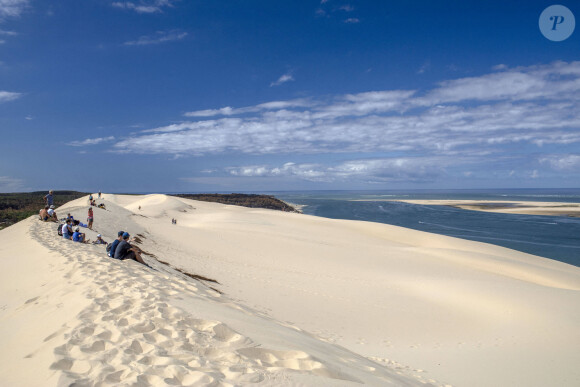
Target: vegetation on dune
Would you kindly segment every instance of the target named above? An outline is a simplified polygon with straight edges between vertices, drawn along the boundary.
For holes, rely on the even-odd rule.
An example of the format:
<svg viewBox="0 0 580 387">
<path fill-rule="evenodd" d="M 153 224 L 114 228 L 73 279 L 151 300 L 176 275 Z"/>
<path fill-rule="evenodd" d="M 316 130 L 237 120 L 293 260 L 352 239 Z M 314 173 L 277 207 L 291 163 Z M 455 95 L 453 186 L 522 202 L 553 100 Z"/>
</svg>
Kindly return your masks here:
<svg viewBox="0 0 580 387">
<path fill-rule="evenodd" d="M 0 230 L 20 221 L 32 215 L 38 214 L 40 209 L 46 204 L 44 197 L 48 192 L 46 191 L 35 191 L 37 192 L 15 193 L 0 193 Z M 53 201 L 55 206 L 58 207 L 72 200 L 88 195 L 89 194 L 75 191 L 53 191 Z"/>
<path fill-rule="evenodd" d="M 252 208 L 260 208 L 271 209 L 289 212 L 297 212 L 294 208 L 282 201 L 270 195 L 248 194 L 233 193 L 231 194 L 178 194 L 174 196 L 195 200 L 221 203 L 224 204 L 242 206 Z"/>
<path fill-rule="evenodd" d="M 268 195 L 248 194 L 233 193 L 231 194 L 178 194 L 173 196 L 202 201 L 215 202 L 224 204 L 235 205 L 253 208 L 262 208 L 278 210 L 288 212 L 298 212 L 296 209 L 284 202 L 272 196 Z"/>
</svg>

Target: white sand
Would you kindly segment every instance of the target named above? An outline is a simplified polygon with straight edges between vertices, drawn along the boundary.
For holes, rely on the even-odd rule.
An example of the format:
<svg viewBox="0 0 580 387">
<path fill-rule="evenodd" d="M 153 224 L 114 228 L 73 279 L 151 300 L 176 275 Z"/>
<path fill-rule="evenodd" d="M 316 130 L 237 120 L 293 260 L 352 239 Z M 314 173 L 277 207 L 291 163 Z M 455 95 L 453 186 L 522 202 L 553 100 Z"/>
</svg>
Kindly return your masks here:
<svg viewBox="0 0 580 387">
<path fill-rule="evenodd" d="M 580 203 L 552 202 L 514 201 L 470 200 L 380 200 L 383 201 L 398 201 L 412 204 L 427 205 L 439 205 L 450 206 L 470 210 L 489 212 L 518 214 L 537 215 L 562 216 L 580 217 Z"/>
<path fill-rule="evenodd" d="M 160 195 L 134 196 L 105 195 L 106 210 L 95 209 L 95 229 L 111 242 L 119 228 L 143 236 L 142 249 L 182 270 L 218 280 L 221 284 L 199 283 L 146 256 L 155 272 L 136 263 L 106 259 L 103 246 L 84 246 L 57 238 L 54 225 L 29 219 L 0 232 L 0 386 L 67 385 L 73 380 L 107 384 L 196 385 L 218 384 L 305 385 L 423 385 L 429 380 L 433 385 L 482 386 L 576 386 L 580 384 L 580 268 L 495 246 L 367 222 L 331 220 L 309 216 L 199 202 Z M 86 199 L 78 199 L 58 210 L 59 216 L 70 210 L 78 219 L 86 218 Z"/>
</svg>

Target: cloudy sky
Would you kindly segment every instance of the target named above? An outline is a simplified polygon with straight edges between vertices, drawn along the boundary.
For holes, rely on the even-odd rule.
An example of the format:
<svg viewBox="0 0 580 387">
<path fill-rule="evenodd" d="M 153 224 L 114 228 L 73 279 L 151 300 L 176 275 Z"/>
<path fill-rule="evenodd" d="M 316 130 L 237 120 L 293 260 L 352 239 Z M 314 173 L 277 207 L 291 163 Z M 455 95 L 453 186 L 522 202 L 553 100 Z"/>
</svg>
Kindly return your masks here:
<svg viewBox="0 0 580 387">
<path fill-rule="evenodd" d="M 54 189 L 115 192 L 181 192 L 346 189 L 549 188 L 580 187 L 580 30 L 561 43 L 546 39 L 538 28 L 538 16 L 551 3 L 543 1 L 409 1 L 317 0 L 313 1 L 75 0 L 0 0 L 0 192 Z M 557 1 L 579 16 L 579 2 Z"/>
</svg>

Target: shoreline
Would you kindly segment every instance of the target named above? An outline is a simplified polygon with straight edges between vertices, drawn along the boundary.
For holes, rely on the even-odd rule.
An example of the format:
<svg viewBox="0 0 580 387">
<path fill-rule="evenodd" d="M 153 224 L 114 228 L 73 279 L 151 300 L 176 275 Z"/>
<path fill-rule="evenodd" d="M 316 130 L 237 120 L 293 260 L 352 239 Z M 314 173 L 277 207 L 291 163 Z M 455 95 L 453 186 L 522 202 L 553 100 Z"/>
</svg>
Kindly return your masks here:
<svg viewBox="0 0 580 387">
<path fill-rule="evenodd" d="M 554 202 L 511 201 L 499 200 L 445 200 L 439 199 L 435 200 L 373 199 L 357 199 L 351 201 L 370 201 L 393 202 L 401 202 L 410 204 L 425 205 L 445 206 L 462 209 L 476 211 L 512 214 L 541 215 L 551 216 L 580 217 L 580 203 Z"/>
</svg>

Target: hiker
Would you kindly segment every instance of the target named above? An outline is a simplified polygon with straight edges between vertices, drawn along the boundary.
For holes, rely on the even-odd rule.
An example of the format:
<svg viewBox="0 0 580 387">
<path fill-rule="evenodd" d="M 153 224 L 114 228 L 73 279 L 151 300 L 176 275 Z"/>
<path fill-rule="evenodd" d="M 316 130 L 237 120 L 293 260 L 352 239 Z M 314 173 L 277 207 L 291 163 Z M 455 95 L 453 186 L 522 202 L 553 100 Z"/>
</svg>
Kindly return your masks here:
<svg viewBox="0 0 580 387">
<path fill-rule="evenodd" d="M 72 239 L 72 235 L 73 233 L 70 219 L 67 219 L 65 224 L 62 225 L 62 235 L 64 239 Z"/>
<path fill-rule="evenodd" d="M 91 204 L 93 200 L 93 197 L 91 193 L 89 196 L 89 200 L 88 198 L 89 202 L 89 204 Z"/>
<path fill-rule="evenodd" d="M 114 258 L 121 260 L 129 259 L 133 259 L 142 264 L 148 266 L 141 257 L 139 249 L 129 244 L 128 240 L 130 236 L 126 231 L 122 236 L 123 240 L 117 245 L 115 252 Z"/>
<path fill-rule="evenodd" d="M 101 192 L 99 189 L 98 196 L 99 200 L 101 197 Z"/>
<path fill-rule="evenodd" d="M 45 221 L 47 221 L 49 218 L 48 211 L 49 207 L 47 204 L 44 208 L 39 211 L 39 214 L 40 220 Z"/>
<path fill-rule="evenodd" d="M 119 231 L 118 234 L 118 238 L 112 242 L 111 247 L 108 254 L 110 256 L 108 257 L 114 258 L 116 248 L 121 241 L 122 241 L 122 237 L 124 233 L 124 231 Z"/>
<path fill-rule="evenodd" d="M 86 236 L 85 233 L 80 233 L 80 229 L 77 225 L 74 230 L 74 232 L 72 236 L 72 240 L 75 242 L 86 243 L 88 243 L 88 240 L 86 240 Z"/>
<path fill-rule="evenodd" d="M 44 198 L 46 202 L 47 205 L 49 206 L 53 205 L 53 190 L 50 190 L 48 194 L 44 196 Z"/>
<path fill-rule="evenodd" d="M 105 244 L 106 246 L 107 242 L 103 240 L 101 234 L 98 234 L 96 240 L 91 243 L 96 244 Z"/>
<path fill-rule="evenodd" d="M 52 219 L 52 221 L 58 221 L 58 218 L 56 213 L 54 209 L 55 209 L 55 206 L 53 205 L 51 205 L 47 211 L 47 213 L 49 217 L 49 219 Z"/>
<path fill-rule="evenodd" d="M 92 230 L 93 221 L 94 217 L 93 215 L 93 211 L 92 207 L 89 207 L 88 212 L 88 228 Z"/>
</svg>

